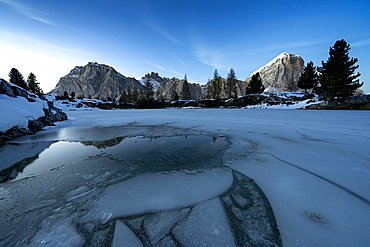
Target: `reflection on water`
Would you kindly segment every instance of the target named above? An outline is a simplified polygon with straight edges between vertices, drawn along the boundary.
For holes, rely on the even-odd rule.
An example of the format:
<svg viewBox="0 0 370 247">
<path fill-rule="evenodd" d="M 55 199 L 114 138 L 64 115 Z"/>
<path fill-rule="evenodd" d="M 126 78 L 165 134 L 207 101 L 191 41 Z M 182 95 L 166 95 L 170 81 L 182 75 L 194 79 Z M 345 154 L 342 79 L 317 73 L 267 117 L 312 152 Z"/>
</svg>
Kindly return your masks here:
<svg viewBox="0 0 370 247">
<path fill-rule="evenodd" d="M 191 169 L 197 166 L 201 166 L 212 158 L 220 150 L 225 148 L 227 141 L 223 138 L 218 138 L 205 135 L 186 135 L 182 136 L 173 136 L 167 137 L 154 136 L 118 137 L 102 141 L 93 141 L 71 142 L 60 141 L 52 144 L 38 155 L 32 159 L 28 157 L 8 168 L 6 174 L 3 175 L 3 181 L 17 180 L 38 175 L 49 171 L 53 171 L 75 163 L 76 162 L 94 156 L 103 156 L 122 164 L 133 164 L 148 167 L 162 166 L 157 169 L 174 169 L 187 168 Z M 212 166 L 217 166 L 213 163 Z"/>
<path fill-rule="evenodd" d="M 82 141 L 81 143 L 87 146 L 94 146 L 99 149 L 103 149 L 108 147 L 112 147 L 117 145 L 125 138 L 121 137 L 117 137 L 109 140 L 103 141 Z"/>
<path fill-rule="evenodd" d="M 94 155 L 97 153 L 96 148 L 89 146 L 84 146 L 83 144 L 76 142 L 67 142 L 61 141 L 53 144 L 42 152 L 40 153 L 38 158 L 34 161 L 24 168 L 23 172 L 19 173 L 15 180 L 22 179 L 28 177 L 36 176 L 45 172 L 54 170 L 64 166 L 72 163 L 90 155 Z"/>
</svg>

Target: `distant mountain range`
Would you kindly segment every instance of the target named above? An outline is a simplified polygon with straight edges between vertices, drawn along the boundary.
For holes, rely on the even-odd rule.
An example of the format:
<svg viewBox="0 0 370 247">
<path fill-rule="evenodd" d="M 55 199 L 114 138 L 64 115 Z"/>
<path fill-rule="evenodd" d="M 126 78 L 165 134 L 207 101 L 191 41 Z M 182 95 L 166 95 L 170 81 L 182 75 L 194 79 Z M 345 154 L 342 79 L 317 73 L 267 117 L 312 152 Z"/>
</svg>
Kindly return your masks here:
<svg viewBox="0 0 370 247">
<path fill-rule="evenodd" d="M 142 88 L 145 81 L 145 77 L 139 80 L 131 77 L 127 77 L 116 71 L 113 67 L 107 65 L 90 62 L 84 66 L 77 66 L 70 71 L 70 73 L 61 78 L 53 90 L 48 94 L 57 95 L 63 95 L 65 91 L 70 95 L 73 91 L 76 96 L 90 97 L 104 99 L 115 99 L 122 94 L 123 89 L 127 90 L 129 87 L 132 92 L 135 87 L 138 91 Z M 282 53 L 270 62 L 253 73 L 244 81 L 238 81 L 238 95 L 243 95 L 252 75 L 259 71 L 263 84 L 267 91 L 298 91 L 297 82 L 304 68 L 304 60 L 299 56 L 286 53 Z M 181 98 L 184 81 L 174 77 L 170 78 L 162 77 L 157 73 L 152 72 L 149 76 L 154 86 L 156 99 L 173 100 L 178 96 Z M 201 85 L 193 83 L 189 83 L 190 99 L 199 99 L 205 97 L 205 91 L 206 85 Z M 222 88 L 221 96 L 226 95 L 224 84 Z"/>
</svg>

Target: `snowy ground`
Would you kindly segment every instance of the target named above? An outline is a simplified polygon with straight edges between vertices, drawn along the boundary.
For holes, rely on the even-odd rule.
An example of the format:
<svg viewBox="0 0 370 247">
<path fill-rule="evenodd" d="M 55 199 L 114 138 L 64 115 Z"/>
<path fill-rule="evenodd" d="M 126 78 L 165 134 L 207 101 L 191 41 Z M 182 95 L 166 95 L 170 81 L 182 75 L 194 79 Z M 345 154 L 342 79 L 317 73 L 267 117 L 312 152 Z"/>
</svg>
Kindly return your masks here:
<svg viewBox="0 0 370 247">
<path fill-rule="evenodd" d="M 26 136 L 16 140 L 20 142 L 75 141 L 83 141 L 88 137 L 83 130 L 96 126 L 103 127 L 133 124 L 140 126 L 167 126 L 229 137 L 231 142 L 222 158 L 223 164 L 253 179 L 261 188 L 271 204 L 281 233 L 284 246 L 368 246 L 370 233 L 370 155 L 368 151 L 370 146 L 370 111 L 326 111 L 251 109 L 172 109 L 150 110 L 88 110 L 68 111 L 69 120 L 57 123 L 57 127 L 49 127 L 33 136 Z M 54 221 L 63 222 L 62 226 L 69 229 L 71 222 L 65 219 L 48 219 L 42 223 L 44 231 L 39 231 L 35 239 L 48 233 Z M 69 230 L 75 245 L 82 244 L 74 230 Z M 69 197 L 87 193 L 86 188 L 81 187 L 79 192 L 71 193 Z M 125 232 L 125 227 L 119 220 L 115 226 Z M 113 138 L 115 134 L 108 131 L 105 135 L 108 139 Z M 0 190 L 0 197 L 6 198 L 7 190 Z M 188 216 L 189 224 L 197 219 Z M 220 203 L 212 200 L 207 202 L 213 205 Z M 54 228 L 53 233 L 64 230 Z M 221 180 L 227 183 L 227 177 Z M 54 204 L 52 200 L 45 204 Z M 114 239 L 118 244 L 122 240 Z M 182 211 L 176 214 L 181 216 Z M 179 237 L 184 233 L 178 233 Z"/>
<path fill-rule="evenodd" d="M 9 129 L 15 126 L 20 127 L 27 128 L 29 120 L 34 120 L 45 115 L 43 108 L 48 108 L 47 102 L 42 100 L 38 98 L 35 98 L 35 102 L 29 102 L 26 98 L 18 96 L 19 97 L 10 97 L 4 94 L 0 94 L 0 132 L 4 132 Z"/>
</svg>

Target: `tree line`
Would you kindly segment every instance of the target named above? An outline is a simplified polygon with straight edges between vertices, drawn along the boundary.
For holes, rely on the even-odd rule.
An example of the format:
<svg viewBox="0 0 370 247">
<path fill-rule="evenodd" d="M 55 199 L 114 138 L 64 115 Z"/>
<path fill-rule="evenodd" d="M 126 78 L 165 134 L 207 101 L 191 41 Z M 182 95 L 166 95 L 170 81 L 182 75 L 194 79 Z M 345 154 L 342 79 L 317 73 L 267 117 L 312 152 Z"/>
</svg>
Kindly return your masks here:
<svg viewBox="0 0 370 247">
<path fill-rule="evenodd" d="M 143 102 L 144 101 L 149 102 L 154 101 L 155 97 L 156 90 L 149 73 L 144 76 L 144 84 L 138 89 L 135 87 L 132 89 L 128 87 L 127 89 L 123 89 L 121 94 L 119 98 L 119 103 L 133 103 L 139 101 Z M 180 80 L 174 77 L 175 78 L 169 79 L 179 83 L 182 82 L 181 88 L 178 93 L 174 91 L 173 97 L 172 95 L 173 100 L 191 100 L 191 92 L 189 82 L 185 73 L 184 79 Z M 161 100 L 162 96 L 158 94 L 158 90 L 156 96 L 157 100 Z"/>
<path fill-rule="evenodd" d="M 360 66 L 356 65 L 358 58 L 349 58 L 350 45 L 343 39 L 335 42 L 333 46 L 329 48 L 329 56 L 327 61 L 322 61 L 322 67 L 316 67 L 312 61 L 308 62 L 298 81 L 298 87 L 305 90 L 305 94 L 307 94 L 307 90 L 313 90 L 313 92 L 319 95 L 330 104 L 336 101 L 340 101 L 349 96 L 352 96 L 357 89 L 363 85 L 363 82 L 360 83 L 358 78 L 361 74 L 354 71 Z"/>
<path fill-rule="evenodd" d="M 206 97 L 212 99 L 221 99 L 222 97 L 221 93 L 224 92 L 225 94 L 222 98 L 236 98 L 238 95 L 238 80 L 236 76 L 235 69 L 231 68 L 228 74 L 226 79 L 222 78 L 218 73 L 217 69 L 215 69 L 213 78 L 207 82 L 206 87 Z M 263 85 L 262 86 L 262 81 L 258 72 L 252 76 L 252 77 L 250 82 L 245 89 L 245 94 L 262 93 L 265 89 Z"/>
<path fill-rule="evenodd" d="M 215 69 L 213 79 L 208 81 L 205 87 L 206 93 L 205 97 L 211 99 L 234 98 L 238 96 L 238 80 L 236 76 L 235 70 L 231 68 L 226 79 L 221 77 L 218 73 L 217 69 Z M 149 72 L 144 77 L 144 82 L 143 86 L 138 89 L 135 86 L 132 90 L 131 88 L 123 89 L 121 94 L 119 98 L 119 103 L 133 103 L 139 101 L 148 101 L 146 102 L 154 101 L 154 98 L 161 101 L 162 97 L 157 90 L 157 95 L 155 95 L 155 88 L 152 81 Z M 192 98 L 190 86 L 186 73 L 182 80 L 175 78 L 169 79 L 175 81 L 178 83 L 182 83 L 180 90 L 177 92 L 173 91 L 172 100 L 191 100 Z M 245 90 L 245 94 L 261 93 L 264 91 L 264 87 L 259 73 L 253 75 L 251 80 Z M 225 95 L 221 95 L 223 91 Z"/>
<path fill-rule="evenodd" d="M 13 68 L 12 68 L 9 73 L 8 75 L 9 77 L 9 81 L 14 84 L 30 92 L 38 95 L 42 95 L 43 93 L 43 91 L 41 87 L 40 87 L 35 75 L 31 72 L 28 76 L 26 81 L 25 81 L 23 76 L 22 75 L 17 69 Z"/>
</svg>

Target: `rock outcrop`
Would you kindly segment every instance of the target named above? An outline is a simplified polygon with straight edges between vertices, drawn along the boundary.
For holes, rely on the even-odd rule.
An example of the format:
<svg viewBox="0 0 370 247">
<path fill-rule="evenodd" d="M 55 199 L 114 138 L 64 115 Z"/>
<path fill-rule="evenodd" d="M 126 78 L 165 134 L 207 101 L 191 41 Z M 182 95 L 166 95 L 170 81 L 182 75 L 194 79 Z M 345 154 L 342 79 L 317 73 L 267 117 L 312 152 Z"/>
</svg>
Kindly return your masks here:
<svg viewBox="0 0 370 247">
<path fill-rule="evenodd" d="M 119 73 L 111 66 L 90 62 L 84 66 L 77 66 L 71 70 L 69 74 L 61 78 L 55 88 L 49 93 L 56 95 L 63 95 L 65 91 L 70 95 L 73 91 L 76 96 L 80 96 L 104 99 L 114 99 L 120 95 L 123 89 L 131 88 L 132 90 L 135 86 L 138 90 L 142 86 L 140 82 L 134 78 L 126 77 Z"/>
<path fill-rule="evenodd" d="M 15 97 L 20 96 L 25 98 L 29 101 L 35 101 L 32 99 L 36 97 L 36 95 L 32 94 L 20 87 L 6 81 L 2 79 L 0 79 L 0 94 L 5 94 L 11 97 Z"/>
<path fill-rule="evenodd" d="M 182 98 L 184 86 L 185 81 L 174 77 L 170 79 L 166 78 L 162 78 L 160 81 L 156 90 L 156 99 L 159 100 L 170 100 L 168 101 L 175 100 L 178 96 L 181 100 Z M 192 83 L 188 83 L 190 95 L 190 99 L 195 100 L 201 99 L 203 95 L 203 91 L 201 86 L 198 84 Z"/>
<path fill-rule="evenodd" d="M 300 56 L 286 53 L 282 53 L 270 62 L 253 73 L 244 81 L 248 84 L 255 73 L 259 72 L 264 86 L 266 91 L 275 92 L 290 92 L 299 91 L 297 84 L 300 76 L 304 69 L 304 60 Z"/>
</svg>

